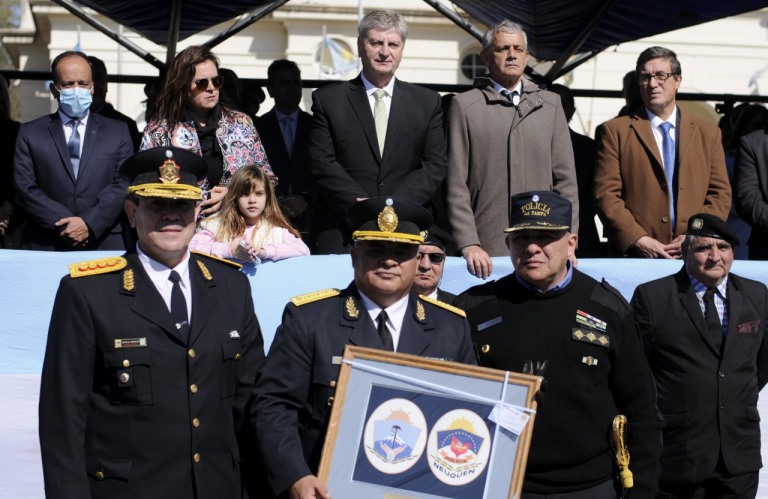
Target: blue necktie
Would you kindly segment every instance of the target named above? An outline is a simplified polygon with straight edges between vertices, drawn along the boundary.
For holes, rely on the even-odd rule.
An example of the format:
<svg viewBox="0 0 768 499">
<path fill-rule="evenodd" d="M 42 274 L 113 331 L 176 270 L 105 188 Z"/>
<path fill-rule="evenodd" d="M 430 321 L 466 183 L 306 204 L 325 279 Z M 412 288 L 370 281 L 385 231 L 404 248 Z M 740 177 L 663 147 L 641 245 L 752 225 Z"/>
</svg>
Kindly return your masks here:
<svg viewBox="0 0 768 499">
<path fill-rule="evenodd" d="M 675 146 L 674 142 L 670 136 L 670 131 L 672 124 L 668 122 L 663 122 L 657 127 L 661 130 L 662 138 L 662 152 L 664 168 L 667 181 L 667 186 L 669 197 L 669 204 L 670 221 L 672 233 L 674 235 L 676 225 L 675 202 L 675 191 L 673 186 L 675 166 Z"/>
<path fill-rule="evenodd" d="M 67 145 L 74 176 L 76 179 L 79 173 L 80 155 L 80 135 L 78 131 L 79 120 L 73 119 L 66 124 L 72 128 L 72 132 Z"/>
<path fill-rule="evenodd" d="M 282 134 L 289 158 L 292 153 L 293 144 L 294 140 L 293 123 L 293 117 L 287 116 L 281 119 L 282 127 Z"/>
</svg>

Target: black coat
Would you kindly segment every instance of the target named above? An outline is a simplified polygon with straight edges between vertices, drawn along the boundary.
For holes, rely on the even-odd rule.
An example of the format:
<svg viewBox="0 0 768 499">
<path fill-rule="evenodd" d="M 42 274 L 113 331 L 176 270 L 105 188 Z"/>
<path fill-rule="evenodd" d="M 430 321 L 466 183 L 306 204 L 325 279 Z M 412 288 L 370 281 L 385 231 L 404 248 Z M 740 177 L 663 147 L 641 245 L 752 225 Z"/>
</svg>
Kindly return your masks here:
<svg viewBox="0 0 768 499">
<path fill-rule="evenodd" d="M 664 444 L 661 460 L 663 481 L 687 484 L 698 483 L 711 476 L 721 452 L 725 466 L 730 474 L 757 472 L 761 465 L 760 417 L 757 409 L 758 393 L 768 380 L 768 346 L 766 342 L 766 321 L 768 317 L 768 289 L 759 282 L 729 274 L 727 289 L 729 309 L 729 324 L 722 355 L 709 335 L 703 314 L 685 269 L 675 274 L 638 286 L 632 300 L 636 322 L 656 383 L 658 394 L 658 406 L 665 419 Z"/>
<path fill-rule="evenodd" d="M 346 231 L 343 218 L 348 208 L 359 198 L 389 195 L 427 206 L 442 184 L 446 170 L 446 149 L 442 126 L 442 108 L 439 94 L 423 87 L 396 80 L 394 86 L 383 155 L 379 150 L 373 115 L 362 80 L 359 76 L 353 80 L 319 88 L 313 94 L 313 124 L 309 139 L 309 151 L 311 158 L 311 171 L 318 190 L 319 203 L 314 211 L 313 230 L 316 234 L 325 231 Z"/>
<path fill-rule="evenodd" d="M 190 344 L 181 341 L 165 303 L 135 255 L 127 255 L 128 265 L 122 270 L 75 278 L 63 277 L 54 304 L 42 373 L 39 413 L 39 428 L 46 493 L 48 499 L 65 498 L 232 498 L 240 498 L 240 454 L 238 438 L 247 401 L 264 358 L 261 332 L 254 311 L 248 278 L 230 265 L 192 253 L 189 265 L 192 294 Z M 128 348 L 128 339 L 135 339 L 133 348 Z M 120 339 L 126 347 L 117 348 Z"/>
<path fill-rule="evenodd" d="M 383 349 L 383 344 L 354 284 L 333 296 L 298 306 L 290 302 L 286 307 L 281 324 L 272 343 L 263 373 L 255 389 L 256 397 L 252 414 L 256 430 L 257 446 L 272 488 L 275 494 L 283 493 L 298 479 L 317 472 L 331 408 L 329 401 L 334 393 L 340 365 L 331 359 L 341 356 L 346 344 Z M 398 352 L 406 353 L 472 364 L 477 364 L 469 333 L 469 325 L 464 317 L 411 295 L 400 336 Z M 418 318 L 418 304 L 423 307 L 424 317 Z"/>
</svg>

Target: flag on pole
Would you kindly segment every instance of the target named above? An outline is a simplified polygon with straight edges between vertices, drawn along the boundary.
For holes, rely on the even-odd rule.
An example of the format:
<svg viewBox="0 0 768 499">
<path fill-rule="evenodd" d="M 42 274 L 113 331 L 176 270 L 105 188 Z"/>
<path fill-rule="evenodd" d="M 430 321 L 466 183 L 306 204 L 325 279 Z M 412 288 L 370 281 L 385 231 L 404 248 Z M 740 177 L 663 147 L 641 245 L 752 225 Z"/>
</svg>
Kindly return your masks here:
<svg viewBox="0 0 768 499">
<path fill-rule="evenodd" d="M 321 72 L 327 75 L 341 77 L 352 70 L 357 68 L 357 57 L 353 52 L 324 33 L 320 63 Z"/>
</svg>

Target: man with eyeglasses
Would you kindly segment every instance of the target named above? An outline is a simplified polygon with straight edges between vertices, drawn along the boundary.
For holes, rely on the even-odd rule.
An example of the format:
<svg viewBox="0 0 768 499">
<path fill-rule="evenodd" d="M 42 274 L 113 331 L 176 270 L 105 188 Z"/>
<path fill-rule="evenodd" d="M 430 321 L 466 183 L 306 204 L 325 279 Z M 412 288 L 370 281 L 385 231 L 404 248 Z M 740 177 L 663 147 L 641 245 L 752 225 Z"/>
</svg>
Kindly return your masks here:
<svg viewBox="0 0 768 499">
<path fill-rule="evenodd" d="M 457 296 L 438 287 L 441 281 L 445 266 L 445 260 L 446 256 L 444 243 L 430 230 L 427 234 L 424 241 L 419 247 L 417 273 L 413 285 L 412 291 L 416 294 L 439 300 L 447 303 L 452 304 Z"/>
<path fill-rule="evenodd" d="M 121 223 L 127 183 L 118 170 L 122 163 L 135 152 L 132 139 L 125 123 L 90 112 L 94 89 L 91 66 L 85 53 L 69 50 L 53 59 L 50 91 L 59 104 L 58 111 L 22 125 L 17 139 L 13 168 L 18 202 L 27 220 L 21 242 L 21 249 L 66 251 L 73 250 L 122 250 L 126 248 L 124 239 L 129 233 Z"/>
<path fill-rule="evenodd" d="M 446 175 L 446 202 L 448 219 L 457 248 L 466 260 L 468 271 L 477 277 L 486 278 L 492 273 L 492 257 L 507 255 L 507 249 L 498 235 L 503 230 L 508 213 L 510 196 L 516 193 L 533 190 L 553 190 L 568 199 L 573 205 L 573 228 L 578 232 L 578 192 L 574 159 L 569 130 L 559 97 L 523 76 L 528 59 L 527 36 L 519 24 L 504 20 L 486 30 L 480 55 L 488 70 L 488 76 L 475 79 L 474 88 L 453 98 L 447 114 L 448 169 Z"/>
<path fill-rule="evenodd" d="M 636 73 L 644 106 L 630 115 L 613 119 L 603 124 L 595 171 L 596 208 L 609 242 L 609 252 L 614 256 L 626 256 L 646 258 L 681 258 L 681 246 L 689 219 L 695 213 L 707 213 L 726 219 L 731 205 L 731 190 L 726 170 L 720 130 L 715 126 L 683 112 L 676 103 L 676 94 L 682 82 L 681 66 L 674 51 L 654 45 L 638 55 Z"/>
</svg>

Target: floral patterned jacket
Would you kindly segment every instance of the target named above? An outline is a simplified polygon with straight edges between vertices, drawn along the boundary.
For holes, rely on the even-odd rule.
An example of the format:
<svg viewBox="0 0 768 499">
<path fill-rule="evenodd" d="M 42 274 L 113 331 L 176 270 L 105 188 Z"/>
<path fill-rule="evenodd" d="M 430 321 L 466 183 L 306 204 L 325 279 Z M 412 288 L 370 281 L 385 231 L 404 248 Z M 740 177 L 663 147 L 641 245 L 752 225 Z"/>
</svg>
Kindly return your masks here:
<svg viewBox="0 0 768 499">
<path fill-rule="evenodd" d="M 266 154 L 252 120 L 249 116 L 238 111 L 222 109 L 221 118 L 217 127 L 216 134 L 223 157 L 223 173 L 220 185 L 227 185 L 232 176 L 240 167 L 250 164 L 254 164 L 266 171 L 273 184 L 278 181 L 270 166 Z M 190 122 L 180 122 L 171 130 L 166 120 L 160 121 L 150 121 L 147 125 L 144 132 L 140 150 L 144 150 L 156 147 L 177 147 L 189 150 L 202 155 L 200 143 L 194 124 Z M 200 186 L 204 192 L 214 186 L 209 186 L 207 177 Z"/>
</svg>

